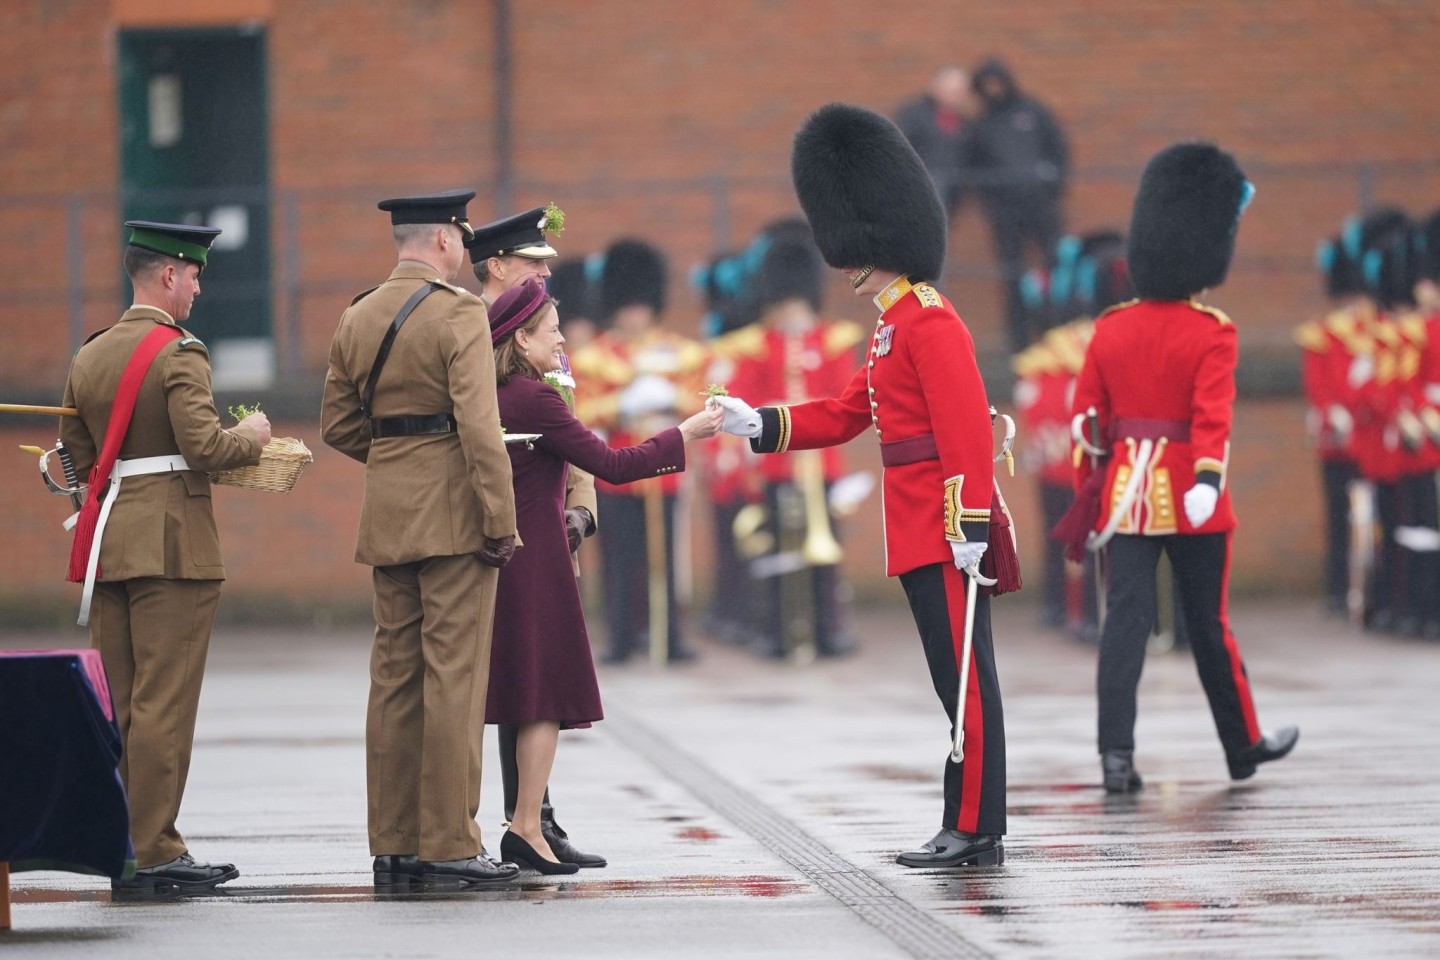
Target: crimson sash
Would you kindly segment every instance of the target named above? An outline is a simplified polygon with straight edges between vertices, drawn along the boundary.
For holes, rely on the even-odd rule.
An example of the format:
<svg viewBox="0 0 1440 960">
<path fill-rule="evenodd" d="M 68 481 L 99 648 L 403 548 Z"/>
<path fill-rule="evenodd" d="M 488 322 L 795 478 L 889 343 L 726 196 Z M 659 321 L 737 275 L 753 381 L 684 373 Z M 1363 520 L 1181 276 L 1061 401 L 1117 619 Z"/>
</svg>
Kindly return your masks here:
<svg viewBox="0 0 1440 960">
<path fill-rule="evenodd" d="M 67 581 L 83 583 L 99 517 L 101 495 L 107 489 L 110 476 L 131 421 L 141 385 L 154 359 L 165 345 L 183 334 L 179 327 L 158 323 L 140 342 L 132 353 L 120 380 L 106 432 L 104 445 L 88 476 L 87 498 L 78 514 L 69 562 Z M 97 565 L 96 579 L 101 576 Z"/>
</svg>

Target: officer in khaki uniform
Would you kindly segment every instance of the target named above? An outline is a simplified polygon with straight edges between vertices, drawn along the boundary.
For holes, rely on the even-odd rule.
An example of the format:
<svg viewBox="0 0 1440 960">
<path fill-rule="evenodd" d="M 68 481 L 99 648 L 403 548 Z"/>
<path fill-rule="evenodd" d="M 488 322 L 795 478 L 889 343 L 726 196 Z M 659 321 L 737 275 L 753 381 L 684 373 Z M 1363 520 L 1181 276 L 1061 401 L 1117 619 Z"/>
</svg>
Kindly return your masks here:
<svg viewBox="0 0 1440 960">
<path fill-rule="evenodd" d="M 102 654 L 124 746 L 119 770 L 128 794 L 137 870 L 134 880 L 114 882 L 113 890 L 122 896 L 210 887 L 239 875 L 234 865 L 193 861 L 175 824 L 186 783 L 203 672 L 224 571 L 206 472 L 255 463 L 270 435 L 269 419 L 257 412 L 229 430 L 222 428 L 211 394 L 211 371 L 205 345 L 177 325 L 188 319 L 216 229 L 133 221 L 123 264 L 134 288 L 134 303 L 114 325 L 91 337 L 75 356 L 65 388 L 64 404 L 78 409 L 79 416 L 62 418 L 60 432 L 81 477 L 89 474 L 103 451 L 123 375 L 142 340 L 164 326 L 171 333 L 144 369 L 126 430 L 112 471 L 105 468 L 110 504 L 107 522 L 97 531 L 98 567 L 86 582 L 90 641 Z"/>
<path fill-rule="evenodd" d="M 551 276 L 549 261 L 559 256 L 545 234 L 560 235 L 564 226 L 564 214 L 553 203 L 543 208 L 539 207 L 477 227 L 466 244 L 475 277 L 482 285 L 481 297 L 488 309 L 500 295 L 533 277 L 542 283 Z M 598 510 L 594 477 L 572 464 L 567 467 L 565 515 L 574 572 L 579 577 L 578 548 L 582 539 L 595 535 Z M 583 852 L 570 843 L 567 832 L 557 823 L 547 787 L 542 808 L 541 826 L 547 842 L 560 862 L 591 868 L 607 866 L 607 860 L 602 856 Z M 519 774 L 515 756 L 519 725 L 499 724 L 498 737 L 506 821 L 512 818 L 518 792 Z"/>
<path fill-rule="evenodd" d="M 399 261 L 387 282 L 358 296 L 342 317 L 331 347 L 322 412 L 324 442 L 367 466 L 355 560 L 373 567 L 375 630 L 366 736 L 370 843 L 377 885 L 409 888 L 418 884 L 465 886 L 513 879 L 519 869 L 487 857 L 475 819 L 479 801 L 482 732 L 498 571 L 518 546 L 510 464 L 502 437 L 487 316 L 481 299 L 452 283 L 465 261 L 466 205 L 475 192 L 467 190 L 381 201 L 379 208 L 390 212 Z"/>
</svg>

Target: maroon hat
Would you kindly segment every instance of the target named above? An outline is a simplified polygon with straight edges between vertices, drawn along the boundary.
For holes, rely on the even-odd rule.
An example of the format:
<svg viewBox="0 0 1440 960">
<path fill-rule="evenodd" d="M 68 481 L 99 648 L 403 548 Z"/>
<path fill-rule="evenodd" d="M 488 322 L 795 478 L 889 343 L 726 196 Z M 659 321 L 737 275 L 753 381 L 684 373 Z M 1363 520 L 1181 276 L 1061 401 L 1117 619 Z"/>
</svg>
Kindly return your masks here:
<svg viewBox="0 0 1440 960">
<path fill-rule="evenodd" d="M 532 276 L 520 284 L 507 290 L 496 299 L 488 310 L 492 342 L 494 344 L 525 324 L 548 301 L 549 297 L 543 285 Z"/>
</svg>

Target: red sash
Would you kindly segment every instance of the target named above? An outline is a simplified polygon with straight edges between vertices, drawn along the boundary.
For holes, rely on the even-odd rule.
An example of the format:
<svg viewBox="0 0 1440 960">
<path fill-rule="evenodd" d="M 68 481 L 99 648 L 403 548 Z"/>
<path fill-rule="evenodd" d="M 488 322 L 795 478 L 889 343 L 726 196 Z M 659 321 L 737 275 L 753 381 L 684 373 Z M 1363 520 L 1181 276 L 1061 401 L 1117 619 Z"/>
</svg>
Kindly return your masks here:
<svg viewBox="0 0 1440 960">
<path fill-rule="evenodd" d="M 183 334 L 178 327 L 158 323 L 139 343 L 132 354 L 121 377 L 107 427 L 104 445 L 88 476 L 87 498 L 80 511 L 76 522 L 67 578 L 69 582 L 83 583 L 99 517 L 101 495 L 107 489 L 110 476 L 131 421 L 141 385 L 155 357 L 171 341 Z M 100 575 L 97 563 L 97 580 Z"/>
</svg>

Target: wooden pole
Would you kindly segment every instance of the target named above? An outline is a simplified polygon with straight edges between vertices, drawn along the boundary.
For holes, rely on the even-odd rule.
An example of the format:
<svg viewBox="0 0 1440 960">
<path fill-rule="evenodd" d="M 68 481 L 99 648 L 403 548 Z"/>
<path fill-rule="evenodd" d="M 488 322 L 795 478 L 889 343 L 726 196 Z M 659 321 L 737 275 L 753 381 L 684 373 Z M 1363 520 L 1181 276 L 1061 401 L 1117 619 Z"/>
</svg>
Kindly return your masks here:
<svg viewBox="0 0 1440 960">
<path fill-rule="evenodd" d="M 64 407 L 0 403 L 0 413 L 29 414 L 71 416 L 78 416 L 78 409 L 71 407 Z"/>
<path fill-rule="evenodd" d="M 9 862 L 0 861 L 0 930 L 11 929 L 9 878 Z"/>
</svg>

